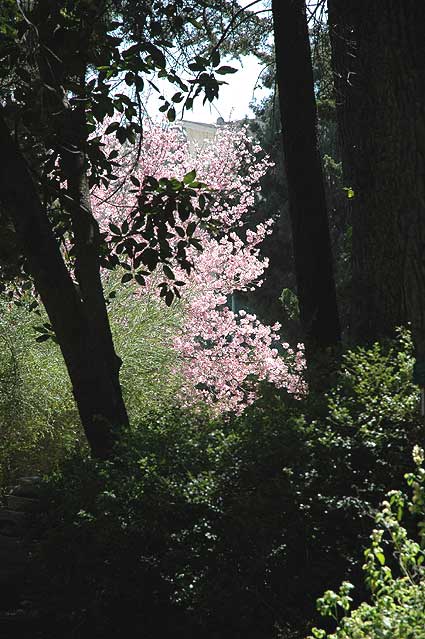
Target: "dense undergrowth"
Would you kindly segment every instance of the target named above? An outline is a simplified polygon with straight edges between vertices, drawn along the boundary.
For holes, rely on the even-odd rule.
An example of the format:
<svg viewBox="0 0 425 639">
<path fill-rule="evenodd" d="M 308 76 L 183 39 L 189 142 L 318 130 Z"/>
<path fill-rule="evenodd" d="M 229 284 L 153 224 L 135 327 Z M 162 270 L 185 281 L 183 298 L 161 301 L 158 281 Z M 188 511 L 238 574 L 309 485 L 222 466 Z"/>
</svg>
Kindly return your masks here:
<svg viewBox="0 0 425 639">
<path fill-rule="evenodd" d="M 327 590 L 317 603 L 322 615 L 334 621 L 335 631 L 329 634 L 323 629 L 313 628 L 309 639 L 425 639 L 424 611 L 425 603 L 425 553 L 424 546 L 425 488 L 424 450 L 416 445 L 413 450 L 413 459 L 416 465 L 415 472 L 406 473 L 407 484 L 412 488 L 410 500 L 401 490 L 391 490 L 375 515 L 375 526 L 370 535 L 370 542 L 364 553 L 364 565 L 365 581 L 371 592 L 371 598 L 353 607 L 353 585 L 345 580 L 337 591 Z M 412 515 L 418 528 L 412 532 Z"/>
<path fill-rule="evenodd" d="M 48 320 L 41 307 L 29 312 L 29 308 L 34 301 L 32 296 L 23 297 L 19 305 L 0 299 L 0 492 L 15 482 L 20 476 L 47 473 L 59 467 L 62 460 L 72 451 L 79 448 L 86 449 L 86 441 L 80 425 L 69 379 L 59 347 L 52 339 L 36 342 L 50 334 Z M 121 382 L 131 422 L 137 423 L 149 410 L 169 404 L 175 397 L 180 378 L 174 371 L 177 359 L 171 343 L 181 321 L 181 310 L 177 303 L 172 309 L 159 302 L 155 296 L 134 297 L 133 289 L 117 285 L 117 278 L 110 278 L 107 287 L 108 310 L 117 350 L 122 358 Z"/>
<path fill-rule="evenodd" d="M 401 330 L 394 342 L 348 351 L 339 362 L 327 396 L 314 392 L 300 401 L 265 384 L 258 400 L 239 417 L 213 418 L 207 409 L 183 410 L 175 401 L 180 380 L 175 371 L 178 361 L 170 346 L 182 316 L 177 306 L 167 311 L 153 300 L 136 300 L 123 288 L 108 301 L 116 343 L 123 360 L 122 381 L 132 425 L 120 443 L 114 462 L 92 461 L 85 445 L 60 352 L 51 339 L 36 344 L 34 326 L 42 326 L 46 320 L 23 306 L 3 306 L 0 315 L 0 422 L 0 485 L 4 489 L 21 475 L 43 474 L 46 510 L 38 523 L 41 539 L 35 573 L 45 637 L 108 639 L 120 633 L 143 637 L 270 638 L 304 637 L 314 623 L 319 623 L 314 602 L 326 589 L 337 588 L 342 579 L 355 583 L 357 602 L 369 596 L 363 582 L 361 557 L 374 524 L 372 515 L 386 491 L 398 489 L 409 467 L 412 447 L 423 440 L 425 427 L 418 415 L 418 389 L 411 381 L 413 358 L 409 335 Z"/>
<path fill-rule="evenodd" d="M 262 397 L 239 418 L 212 420 L 207 413 L 193 413 L 169 406 L 150 407 L 129 430 L 120 445 L 114 462 L 91 461 L 85 449 L 73 450 L 46 478 L 46 515 L 40 523 L 42 534 L 38 580 L 42 593 L 42 614 L 53 637 L 111 637 L 125 631 L 135 636 L 158 637 L 202 636 L 207 637 L 303 637 L 317 620 L 314 601 L 328 588 L 336 588 L 343 578 L 356 583 L 359 600 L 368 594 L 362 585 L 361 556 L 373 526 L 373 514 L 386 490 L 398 488 L 409 468 L 412 446 L 423 439 L 424 427 L 417 414 L 417 388 L 411 383 L 412 349 L 408 336 L 402 332 L 394 343 L 348 352 L 343 358 L 327 398 L 311 396 L 301 402 L 277 392 L 272 386 L 264 387 Z"/>
</svg>

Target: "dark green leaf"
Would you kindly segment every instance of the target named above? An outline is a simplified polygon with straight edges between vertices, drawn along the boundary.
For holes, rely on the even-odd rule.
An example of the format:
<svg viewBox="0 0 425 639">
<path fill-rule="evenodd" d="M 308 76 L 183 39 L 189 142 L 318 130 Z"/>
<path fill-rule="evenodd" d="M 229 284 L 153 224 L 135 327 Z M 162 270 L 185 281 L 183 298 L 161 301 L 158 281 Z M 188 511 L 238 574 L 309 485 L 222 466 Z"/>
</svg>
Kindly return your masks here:
<svg viewBox="0 0 425 639">
<path fill-rule="evenodd" d="M 152 58 L 155 65 L 160 68 L 165 68 L 166 64 L 166 60 L 164 54 L 160 49 L 149 43 L 146 43 L 144 46 Z"/>
<path fill-rule="evenodd" d="M 206 69 L 206 65 L 198 63 L 199 62 L 193 62 L 195 63 L 190 63 L 188 66 L 191 71 L 198 72 L 203 71 Z"/>
<path fill-rule="evenodd" d="M 121 279 L 121 283 L 126 283 L 132 280 L 133 278 L 133 274 L 128 272 L 124 274 Z"/>
<path fill-rule="evenodd" d="M 109 224 L 109 229 L 116 235 L 121 235 L 121 231 L 118 226 L 112 223 Z"/>
<path fill-rule="evenodd" d="M 127 130 L 123 127 L 119 127 L 116 132 L 116 136 L 118 140 L 121 144 L 123 144 L 127 138 Z"/>
<path fill-rule="evenodd" d="M 164 263 L 163 268 L 164 274 L 170 279 L 174 280 L 175 278 L 175 276 L 173 272 L 169 266 L 165 264 Z"/>
<path fill-rule="evenodd" d="M 218 67 L 219 64 L 221 59 L 220 54 L 218 50 L 214 50 L 211 55 L 211 65 L 214 67 Z"/>
<path fill-rule="evenodd" d="M 142 274 L 136 273 L 134 277 L 137 283 L 142 286 L 145 286 L 146 280 L 145 282 L 145 278 L 141 275 Z"/>
<path fill-rule="evenodd" d="M 145 265 L 152 271 L 154 270 L 158 263 L 159 257 L 158 252 L 152 248 L 148 247 L 143 251 L 142 256 L 142 260 Z"/>
<path fill-rule="evenodd" d="M 191 184 L 194 180 L 196 177 L 196 170 L 194 169 L 188 173 L 184 176 L 183 181 L 186 184 Z"/>
<path fill-rule="evenodd" d="M 187 235 L 189 236 L 193 235 L 194 232 L 196 228 L 197 224 L 197 223 L 193 221 L 189 223 L 187 229 Z"/>
<path fill-rule="evenodd" d="M 237 72 L 237 69 L 229 66 L 223 66 L 216 69 L 215 73 L 222 75 L 228 74 L 232 74 Z"/>
<path fill-rule="evenodd" d="M 170 122 L 174 122 L 176 118 L 176 112 L 174 107 L 170 107 L 167 113 L 167 117 Z"/>
</svg>

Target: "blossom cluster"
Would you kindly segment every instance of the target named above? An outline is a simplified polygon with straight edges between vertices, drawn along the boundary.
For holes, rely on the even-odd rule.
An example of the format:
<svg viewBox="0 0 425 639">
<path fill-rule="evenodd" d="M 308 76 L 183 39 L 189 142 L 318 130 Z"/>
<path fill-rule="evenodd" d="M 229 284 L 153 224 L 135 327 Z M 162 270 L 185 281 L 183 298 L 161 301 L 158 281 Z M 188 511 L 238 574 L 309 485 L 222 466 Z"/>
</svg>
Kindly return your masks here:
<svg viewBox="0 0 425 639">
<path fill-rule="evenodd" d="M 244 311 L 232 312 L 227 303 L 234 292 L 252 290 L 261 284 L 268 261 L 260 255 L 260 245 L 273 226 L 270 220 L 249 229 L 247 219 L 260 189 L 260 180 L 271 165 L 270 160 L 250 138 L 245 128 L 219 127 L 214 139 L 190 149 L 180 130 L 155 123 L 146 123 L 139 160 L 133 170 L 142 186 L 146 176 L 181 178 L 195 167 L 197 179 L 207 184 L 215 195 L 210 209 L 212 217 L 219 222 L 219 231 L 215 234 L 206 229 L 197 228 L 196 235 L 203 247 L 203 252 L 192 251 L 194 267 L 189 275 L 176 268 L 177 278 L 185 283 L 184 296 L 185 319 L 180 332 L 175 338 L 174 347 L 181 357 L 181 370 L 184 380 L 182 395 L 185 403 L 205 402 L 218 411 L 239 413 L 255 399 L 258 381 L 265 380 L 298 395 L 304 391 L 302 376 L 304 361 L 302 344 L 295 350 L 280 342 L 279 325 L 265 326 L 253 315 Z M 123 219 L 138 195 L 125 186 L 112 197 L 105 198 L 100 191 L 94 193 L 98 218 L 101 224 Z M 122 176 L 132 160 L 131 156 L 120 168 Z M 152 288 L 155 284 L 155 276 L 145 286 Z"/>
</svg>

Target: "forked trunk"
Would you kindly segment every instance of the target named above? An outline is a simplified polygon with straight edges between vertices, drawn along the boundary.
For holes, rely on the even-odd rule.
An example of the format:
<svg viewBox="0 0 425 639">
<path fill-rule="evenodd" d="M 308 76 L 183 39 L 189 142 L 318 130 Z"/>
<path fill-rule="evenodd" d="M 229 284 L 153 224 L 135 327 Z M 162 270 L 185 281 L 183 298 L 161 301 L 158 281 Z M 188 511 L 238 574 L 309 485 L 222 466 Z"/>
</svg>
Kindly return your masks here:
<svg viewBox="0 0 425 639">
<path fill-rule="evenodd" d="M 111 454 L 112 447 L 121 427 L 127 424 L 128 420 L 120 389 L 118 376 L 119 366 L 111 370 L 108 353 L 98 335 L 96 322 L 89 317 L 63 260 L 60 250 L 40 201 L 28 167 L 12 138 L 3 119 L 0 115 L 0 145 L 3 156 L 8 161 L 0 163 L 0 201 L 11 217 L 36 288 L 42 300 L 59 343 L 72 384 L 73 391 L 87 438 L 93 454 L 103 459 Z"/>
</svg>

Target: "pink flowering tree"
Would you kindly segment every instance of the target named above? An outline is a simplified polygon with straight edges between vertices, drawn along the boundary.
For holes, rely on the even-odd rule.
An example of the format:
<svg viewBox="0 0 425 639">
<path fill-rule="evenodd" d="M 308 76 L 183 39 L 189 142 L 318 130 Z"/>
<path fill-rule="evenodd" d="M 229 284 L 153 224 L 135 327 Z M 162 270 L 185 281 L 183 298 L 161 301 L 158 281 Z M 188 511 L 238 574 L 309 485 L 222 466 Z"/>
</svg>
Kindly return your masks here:
<svg viewBox="0 0 425 639">
<path fill-rule="evenodd" d="M 235 291 L 247 291 L 261 285 L 267 259 L 260 256 L 260 244 L 271 231 L 272 222 L 268 221 L 251 228 L 247 224 L 262 177 L 270 166 L 270 160 L 250 138 L 246 128 L 219 127 L 213 140 L 190 148 L 180 128 L 147 122 L 140 151 L 136 159 L 132 153 L 117 164 L 118 186 L 115 194 L 106 196 L 99 188 L 93 195 L 98 218 L 105 231 L 119 223 L 125 223 L 148 179 L 174 179 L 205 186 L 209 199 L 210 218 L 205 223 L 196 224 L 193 215 L 184 220 L 178 219 L 179 227 L 168 224 L 169 236 L 177 247 L 183 233 L 191 235 L 191 224 L 193 229 L 193 243 L 187 252 L 193 268 L 184 269 L 170 257 L 169 263 L 150 274 L 147 270 L 137 280 L 140 286 L 135 294 L 164 293 L 168 284 L 181 296 L 184 318 L 180 331 L 175 337 L 173 347 L 178 353 L 183 382 L 181 396 L 184 404 L 193 404 L 202 400 L 218 412 L 240 412 L 255 399 L 259 381 L 268 381 L 298 396 L 305 391 L 302 376 L 304 361 L 302 344 L 294 350 L 280 340 L 279 325 L 265 326 L 253 315 L 242 310 L 237 313 L 230 309 L 228 303 Z M 129 273 L 123 280 L 132 279 Z"/>
</svg>

